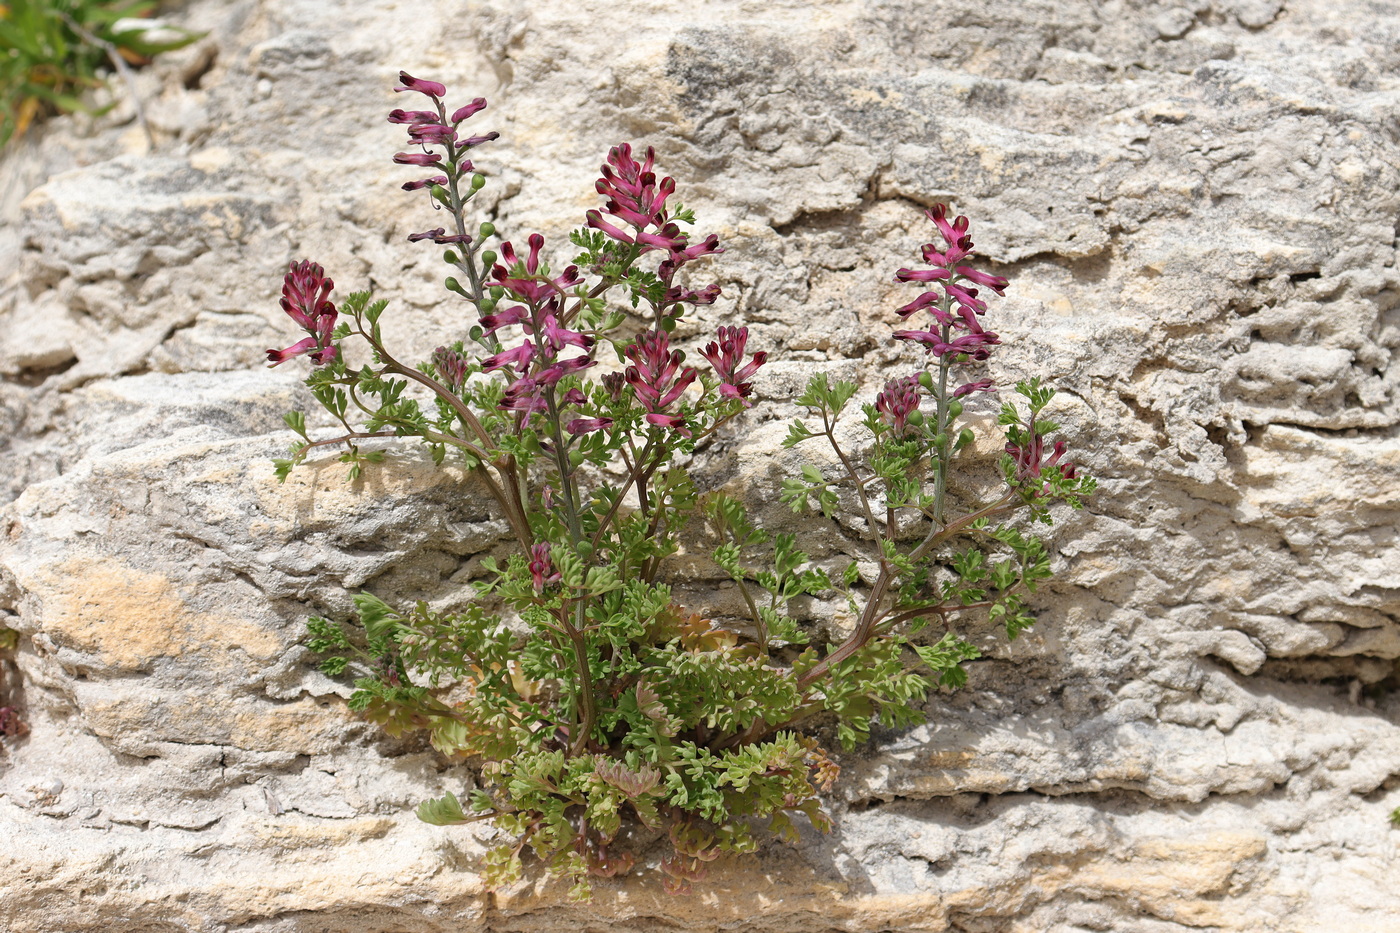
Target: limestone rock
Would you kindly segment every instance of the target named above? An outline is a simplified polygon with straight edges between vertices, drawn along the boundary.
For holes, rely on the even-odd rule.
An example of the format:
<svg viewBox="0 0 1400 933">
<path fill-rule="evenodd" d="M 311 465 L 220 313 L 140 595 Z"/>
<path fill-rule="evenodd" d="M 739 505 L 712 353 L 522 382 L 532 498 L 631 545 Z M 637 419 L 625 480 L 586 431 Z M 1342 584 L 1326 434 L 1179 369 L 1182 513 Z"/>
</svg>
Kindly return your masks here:
<svg viewBox="0 0 1400 933">
<path fill-rule="evenodd" d="M 150 928 L 202 932 L 718 929 L 973 931 L 1392 930 L 1400 912 L 1390 811 L 1400 805 L 1400 551 L 1400 377 L 1395 218 L 1400 212 L 1400 14 L 1313 0 L 991 3 L 836 0 L 818 5 L 454 2 L 430 5 L 190 0 L 174 17 L 210 36 L 138 74 L 159 147 L 149 152 L 123 86 L 108 117 L 54 119 L 0 160 L 0 621 L 22 634 L 3 683 L 32 730 L 0 752 L 0 927 L 22 933 Z M 771 355 L 756 394 L 779 413 L 815 368 L 858 381 L 867 398 L 910 360 L 887 336 L 908 293 L 890 278 L 930 236 L 920 208 L 948 199 L 972 218 L 979 248 L 1013 284 L 997 314 L 999 383 L 1040 375 L 1063 388 L 1053 411 L 1103 491 L 1057 532 L 1054 583 L 1035 597 L 1040 624 L 1009 646 L 989 627 L 969 632 L 986 650 L 964 691 L 931 698 L 928 723 L 843 756 L 834 833 L 717 866 L 700 895 L 671 900 L 645 879 L 602 884 L 588 906 L 537 880 L 491 895 L 473 871 L 490 830 L 431 828 L 412 817 L 417 801 L 471 785 L 472 771 L 358 721 L 300 643 L 306 615 L 347 616 L 353 591 L 459 606 L 481 557 L 501 552 L 504 525 L 463 475 L 407 450 L 350 484 L 333 458 L 276 481 L 268 461 L 289 443 L 281 412 L 308 405 L 297 362 L 266 371 L 262 354 L 295 338 L 275 302 L 282 268 L 305 256 L 325 265 L 343 293 L 373 285 L 406 360 L 462 335 L 462 306 L 442 291 L 438 252 L 403 240 L 432 223 L 391 158 L 401 134 L 384 122 L 400 67 L 490 100 L 482 209 L 508 237 L 538 229 L 556 244 L 593 204 L 592 179 L 611 144 L 656 145 L 660 166 L 729 250 L 712 268 L 726 295 L 676 334 L 690 344 L 741 318 Z M 751 490 L 781 479 L 798 461 L 775 451 L 782 423 L 754 418 L 712 450 L 715 480 Z M 814 555 L 837 558 L 858 519 L 841 515 L 829 529 L 807 531 Z M 804 531 L 784 506 L 760 512 L 768 527 Z M 729 599 L 701 577 L 696 598 Z"/>
</svg>

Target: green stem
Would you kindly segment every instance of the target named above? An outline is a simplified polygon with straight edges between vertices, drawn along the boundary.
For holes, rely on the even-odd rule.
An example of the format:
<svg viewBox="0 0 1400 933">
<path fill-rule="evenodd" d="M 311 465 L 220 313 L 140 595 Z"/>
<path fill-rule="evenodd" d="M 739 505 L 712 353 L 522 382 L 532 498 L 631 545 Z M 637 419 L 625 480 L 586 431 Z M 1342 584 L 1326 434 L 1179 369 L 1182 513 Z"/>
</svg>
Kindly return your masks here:
<svg viewBox="0 0 1400 933">
<path fill-rule="evenodd" d="M 571 737 L 571 755 L 578 756 L 586 750 L 596 718 L 596 705 L 586 641 L 582 632 L 586 618 L 584 600 L 579 600 L 576 604 L 575 624 L 565 623 L 573 649 L 575 664 L 579 679 L 579 702 L 577 734 Z"/>
<path fill-rule="evenodd" d="M 945 520 L 948 462 L 950 457 L 951 445 L 947 436 L 949 415 L 948 404 L 948 379 L 950 368 L 950 360 L 948 356 L 940 357 L 937 394 L 937 430 L 936 437 L 942 440 L 942 446 L 936 450 L 933 512 L 935 521 L 942 525 Z M 945 345 L 949 339 L 951 326 L 944 323 L 941 327 L 941 340 Z M 944 313 L 948 313 L 951 299 L 945 297 L 942 303 Z"/>
</svg>

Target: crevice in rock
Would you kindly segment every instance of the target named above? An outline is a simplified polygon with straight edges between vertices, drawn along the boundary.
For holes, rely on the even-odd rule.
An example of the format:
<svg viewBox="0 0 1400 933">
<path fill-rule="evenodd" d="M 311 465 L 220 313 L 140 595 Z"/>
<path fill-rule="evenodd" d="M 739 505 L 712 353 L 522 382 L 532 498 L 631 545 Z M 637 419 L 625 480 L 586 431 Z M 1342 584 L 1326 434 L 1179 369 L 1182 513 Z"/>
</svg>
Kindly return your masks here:
<svg viewBox="0 0 1400 933">
<path fill-rule="evenodd" d="M 78 362 L 77 358 L 73 357 L 61 363 L 42 367 L 29 367 L 20 369 L 17 373 L 0 374 L 0 380 L 27 388 L 38 388 L 49 378 L 66 372 L 74 367 Z"/>
</svg>

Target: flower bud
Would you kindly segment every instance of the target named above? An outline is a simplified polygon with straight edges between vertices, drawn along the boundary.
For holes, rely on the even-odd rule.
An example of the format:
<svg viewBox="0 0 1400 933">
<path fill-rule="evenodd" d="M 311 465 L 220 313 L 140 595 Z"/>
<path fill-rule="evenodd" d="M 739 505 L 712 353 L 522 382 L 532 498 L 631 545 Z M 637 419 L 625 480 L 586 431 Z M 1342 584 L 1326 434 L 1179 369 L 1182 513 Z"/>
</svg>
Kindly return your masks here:
<svg viewBox="0 0 1400 933">
<path fill-rule="evenodd" d="M 485 176 L 478 174 L 473 174 L 472 176 L 470 185 L 473 191 L 479 190 L 485 185 L 486 181 Z"/>
<path fill-rule="evenodd" d="M 459 262 L 459 258 L 455 252 L 449 249 L 444 252 L 443 258 L 446 263 L 455 265 Z"/>
<path fill-rule="evenodd" d="M 506 293 L 505 287 L 498 285 L 494 285 L 490 287 L 489 293 L 492 299 L 499 301 Z M 494 256 L 492 256 L 492 261 L 494 261 Z"/>
<path fill-rule="evenodd" d="M 951 418 L 957 418 L 963 413 L 964 407 L 961 401 L 953 400 L 948 403 L 948 413 Z"/>
<path fill-rule="evenodd" d="M 495 228 L 493 224 L 489 222 L 483 222 L 480 226 L 479 231 L 479 235 L 482 240 L 495 234 Z"/>
<path fill-rule="evenodd" d="M 495 251 L 487 250 L 482 252 L 481 259 L 484 266 L 489 267 L 495 264 L 498 257 Z"/>
<path fill-rule="evenodd" d="M 483 315 L 489 314 L 495 310 L 496 302 L 490 299 L 485 299 L 478 303 L 478 311 Z"/>
</svg>

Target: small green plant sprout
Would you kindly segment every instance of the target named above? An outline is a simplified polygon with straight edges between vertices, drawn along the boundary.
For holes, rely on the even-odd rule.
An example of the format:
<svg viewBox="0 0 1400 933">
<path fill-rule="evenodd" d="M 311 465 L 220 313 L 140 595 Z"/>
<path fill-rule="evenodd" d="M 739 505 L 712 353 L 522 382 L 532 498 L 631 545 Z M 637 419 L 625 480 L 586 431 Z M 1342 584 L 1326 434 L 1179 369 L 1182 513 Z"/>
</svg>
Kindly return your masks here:
<svg viewBox="0 0 1400 933">
<path fill-rule="evenodd" d="M 717 236 L 688 232 L 695 214 L 672 203 L 676 182 L 655 172 L 653 150 L 611 149 L 596 185 L 604 201 L 571 236 L 572 262 L 554 256 L 539 233 L 522 250 L 468 219 L 472 200 L 487 182 L 468 156 L 497 133 L 472 134 L 464 125 L 487 106 L 483 98 L 449 111 L 444 85 L 402 74 L 400 87 L 426 109 L 391 112 L 416 149 L 393 157 L 425 174 L 402 187 L 423 192 L 451 223 L 408 238 L 438 244 L 452 272 L 445 287 L 464 306 L 464 333 L 415 366 L 399 361 L 387 342 L 388 303 L 361 291 L 332 302 L 333 283 L 314 262 L 294 263 L 284 279 L 282 307 L 306 336 L 268 356 L 273 365 L 307 355 L 312 394 L 342 427 L 337 435 L 313 440 L 300 412 L 287 416 L 297 442 L 275 469 L 283 479 L 320 447 L 337 446 L 353 477 L 383 457 L 383 438 L 417 438 L 438 463 L 458 463 L 477 478 L 509 528 L 509 546 L 484 559 L 468 610 L 444 613 L 424 602 L 397 607 L 367 592 L 354 596 L 359 625 L 312 618 L 309 644 L 330 676 L 355 678 L 350 706 L 392 733 L 423 732 L 438 751 L 480 764 L 476 788 L 423 803 L 418 816 L 441 826 L 490 821 L 501 834 L 482 867 L 488 885 L 506 885 L 524 876 L 528 857 L 585 898 L 597 880 L 640 869 L 655 871 L 668 891 L 688 891 L 716 857 L 754 852 L 766 832 L 793 841 L 802 822 L 826 831 L 832 823 L 821 802 L 841 771 L 823 740 L 852 749 L 878 727 L 897 730 L 923 721 L 929 691 L 962 687 L 979 652 L 963 622 L 990 617 L 1012 638 L 1036 621 L 1023 597 L 1050 575 L 1050 556 L 1034 530 L 1052 521 L 1052 502 L 1077 508 L 1095 482 L 1069 461 L 1045 412 L 1053 390 L 1029 379 L 1001 410 L 1000 466 L 987 470 L 989 497 L 966 508 L 948 492 L 950 468 L 974 446 L 976 421 L 963 416 L 967 397 L 995 390 L 977 371 L 1001 340 L 983 325 L 987 293 L 1002 294 L 1008 281 L 975 268 L 967 221 L 938 206 L 927 213 L 942 242 L 923 246 L 924 268 L 899 270 L 895 278 L 924 287 L 899 313 L 923 326 L 892 334 L 920 350 L 918 364 L 861 404 L 858 385 L 815 374 L 804 389 L 784 447 L 828 452 L 781 483 L 777 498 L 798 514 L 855 515 L 860 535 L 836 561 L 814 562 L 797 534 L 765 532 L 737 497 L 703 486 L 693 465 L 704 441 L 747 413 L 769 351 L 752 351 L 747 327 L 722 325 L 692 361 L 670 337 L 687 312 L 720 299 L 720 287 L 692 282 L 705 261 L 723 252 Z M 730 580 L 742 618 L 680 600 L 675 557 L 683 547 L 708 555 L 714 574 Z M 855 623 L 834 636 L 807 616 L 814 599 L 845 602 Z M 350 339 L 366 344 L 368 363 L 351 366 L 341 348 Z M 595 379 L 600 357 L 610 352 L 622 367 Z"/>
<path fill-rule="evenodd" d="M 63 112 L 101 113 L 105 108 L 96 107 L 83 99 L 85 92 L 105 85 L 105 72 L 112 69 L 129 81 L 131 68 L 147 64 L 155 55 L 187 46 L 204 35 L 146 18 L 158 5 L 150 0 L 7 0 L 0 4 L 0 146 L 25 133 L 30 126 L 47 115 Z"/>
</svg>

